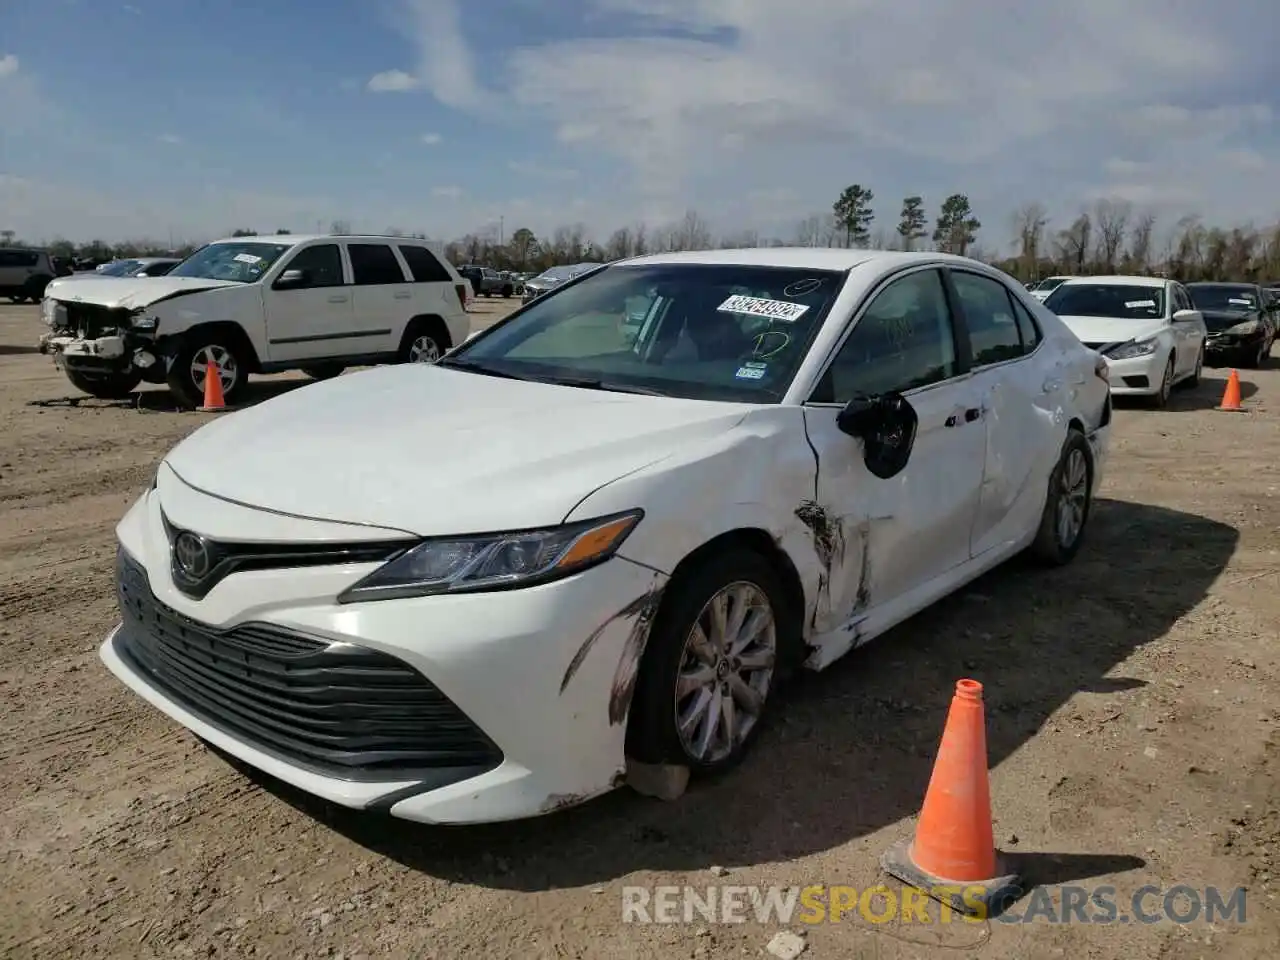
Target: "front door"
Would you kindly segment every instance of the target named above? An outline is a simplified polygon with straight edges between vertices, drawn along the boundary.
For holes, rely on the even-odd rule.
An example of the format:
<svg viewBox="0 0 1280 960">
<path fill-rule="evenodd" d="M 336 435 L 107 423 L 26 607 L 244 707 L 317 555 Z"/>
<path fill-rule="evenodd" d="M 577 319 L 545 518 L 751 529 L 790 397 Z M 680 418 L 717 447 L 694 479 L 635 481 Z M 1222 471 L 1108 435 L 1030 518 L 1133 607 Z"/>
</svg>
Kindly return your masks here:
<svg viewBox="0 0 1280 960">
<path fill-rule="evenodd" d="M 833 630 L 873 609 L 897 600 L 969 560 L 972 522 L 978 505 L 985 458 L 985 431 L 979 387 L 961 365 L 940 270 L 930 267 L 896 277 L 874 295 L 840 347 L 805 409 L 806 428 L 817 456 L 816 518 L 830 533 L 829 569 L 813 627 L 817 634 Z M 835 419 L 840 408 L 858 394 L 871 395 L 900 391 L 915 410 L 919 421 L 914 448 L 906 468 L 890 479 L 879 479 L 865 468 L 861 441 L 841 432 Z"/>
<path fill-rule="evenodd" d="M 304 247 L 284 264 L 277 278 L 286 270 L 302 270 L 307 277 L 302 287 L 277 288 L 274 284 L 264 290 L 264 304 L 270 360 L 277 363 L 339 355 L 344 349 L 343 335 L 352 327 L 352 288 L 346 281 L 340 248 L 335 242 Z"/>
</svg>

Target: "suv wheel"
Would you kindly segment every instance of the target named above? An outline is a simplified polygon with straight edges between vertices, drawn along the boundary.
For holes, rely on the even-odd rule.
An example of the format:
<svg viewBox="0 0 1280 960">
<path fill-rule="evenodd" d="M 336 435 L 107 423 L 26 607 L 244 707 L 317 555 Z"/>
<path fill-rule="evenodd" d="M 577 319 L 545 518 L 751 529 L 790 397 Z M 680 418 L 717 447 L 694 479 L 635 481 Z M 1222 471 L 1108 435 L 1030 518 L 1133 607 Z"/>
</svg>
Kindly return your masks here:
<svg viewBox="0 0 1280 960">
<path fill-rule="evenodd" d="M 185 340 L 172 357 L 166 377 L 170 389 L 181 402 L 192 407 L 203 405 L 205 381 L 210 363 L 214 364 L 220 379 L 225 403 L 231 405 L 240 393 L 247 379 L 247 373 L 244 361 L 235 347 L 213 334 L 202 336 L 197 334 Z"/>
</svg>

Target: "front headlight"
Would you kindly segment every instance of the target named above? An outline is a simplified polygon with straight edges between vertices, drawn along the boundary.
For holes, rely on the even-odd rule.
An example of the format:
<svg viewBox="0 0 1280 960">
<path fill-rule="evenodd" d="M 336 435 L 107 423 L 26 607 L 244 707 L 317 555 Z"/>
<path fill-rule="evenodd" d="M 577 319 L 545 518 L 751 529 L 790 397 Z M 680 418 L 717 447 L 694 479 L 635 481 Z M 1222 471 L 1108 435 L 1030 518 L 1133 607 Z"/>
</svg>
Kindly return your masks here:
<svg viewBox="0 0 1280 960">
<path fill-rule="evenodd" d="M 1120 360 L 1149 356 L 1155 353 L 1159 346 L 1157 340 L 1152 340 L 1137 341 L 1126 343 L 1108 352 L 1107 356 L 1111 359 Z"/>
<path fill-rule="evenodd" d="M 408 550 L 344 591 L 336 599 L 341 603 L 517 588 L 548 582 L 585 570 L 612 557 L 644 515 L 639 509 L 625 513 L 546 529 L 453 538 L 432 538 Z"/>
<path fill-rule="evenodd" d="M 1249 336 L 1257 333 L 1261 325 L 1257 320 L 1250 320 L 1234 326 L 1225 331 L 1227 334 L 1235 336 Z"/>
<path fill-rule="evenodd" d="M 51 298 L 47 297 L 42 301 L 41 308 L 41 314 L 43 322 L 47 325 L 52 326 L 56 317 L 57 301 Z"/>
</svg>

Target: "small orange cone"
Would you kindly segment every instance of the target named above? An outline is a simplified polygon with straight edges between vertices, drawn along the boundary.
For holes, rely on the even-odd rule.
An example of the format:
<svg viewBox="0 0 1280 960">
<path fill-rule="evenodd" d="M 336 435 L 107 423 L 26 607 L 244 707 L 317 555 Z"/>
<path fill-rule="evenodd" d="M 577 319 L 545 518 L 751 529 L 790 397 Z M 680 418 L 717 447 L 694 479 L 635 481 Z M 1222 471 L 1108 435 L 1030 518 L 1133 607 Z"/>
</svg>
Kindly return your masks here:
<svg viewBox="0 0 1280 960">
<path fill-rule="evenodd" d="M 1233 369 L 1230 374 L 1221 403 L 1216 409 L 1227 412 L 1243 412 L 1240 383 L 1237 370 Z"/>
<path fill-rule="evenodd" d="M 1009 870 L 994 846 L 989 789 L 982 684 L 972 679 L 961 679 L 957 683 L 914 838 L 898 842 L 885 853 L 881 864 L 887 873 L 965 915 L 989 917 L 1022 893 L 1020 877 Z"/>
<path fill-rule="evenodd" d="M 213 358 L 206 353 L 207 361 L 203 405 L 196 409 L 200 412 L 219 412 L 226 408 L 220 377 L 217 365 Z"/>
</svg>

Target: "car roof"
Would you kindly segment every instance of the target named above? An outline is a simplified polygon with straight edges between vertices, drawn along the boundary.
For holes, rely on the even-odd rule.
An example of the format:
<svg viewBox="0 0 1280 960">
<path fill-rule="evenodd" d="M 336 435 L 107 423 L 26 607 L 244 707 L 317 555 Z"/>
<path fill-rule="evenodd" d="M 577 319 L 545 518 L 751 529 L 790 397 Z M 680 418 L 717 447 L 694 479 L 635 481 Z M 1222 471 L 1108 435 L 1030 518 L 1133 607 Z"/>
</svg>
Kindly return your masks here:
<svg viewBox="0 0 1280 960">
<path fill-rule="evenodd" d="M 1246 281 L 1197 281 L 1186 284 L 1189 287 L 1216 287 L 1239 288 L 1255 288 L 1257 284 Z"/>
<path fill-rule="evenodd" d="M 364 234 L 273 234 L 269 235 L 256 235 L 233 237 L 226 237 L 210 242 L 212 244 L 246 242 L 267 243 L 279 243 L 292 245 L 319 240 L 335 240 L 339 239 L 353 241 L 374 240 L 401 243 L 412 243 L 429 247 L 429 241 L 425 241 L 420 238 L 398 237 L 386 235 Z"/>
<path fill-rule="evenodd" d="M 994 269 L 973 259 L 945 253 L 871 250 L 851 248 L 797 247 L 763 247 L 755 248 L 703 250 L 655 254 L 618 261 L 617 266 L 687 264 L 758 266 L 843 271 L 867 264 L 883 269 L 929 263 L 945 263 Z"/>
<path fill-rule="evenodd" d="M 1135 275 L 1106 275 L 1104 276 L 1074 277 L 1067 280 L 1062 286 L 1073 285 L 1087 285 L 1138 286 L 1162 286 L 1170 282 L 1165 278 Z"/>
</svg>

